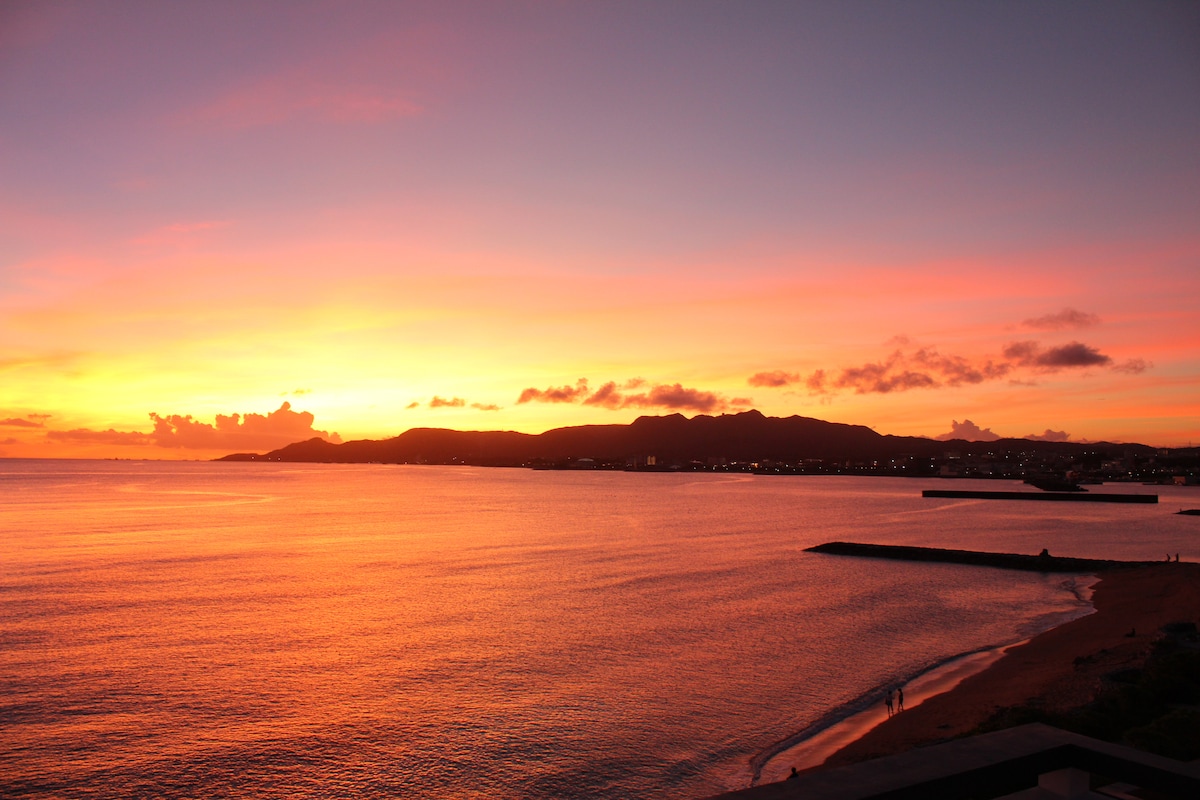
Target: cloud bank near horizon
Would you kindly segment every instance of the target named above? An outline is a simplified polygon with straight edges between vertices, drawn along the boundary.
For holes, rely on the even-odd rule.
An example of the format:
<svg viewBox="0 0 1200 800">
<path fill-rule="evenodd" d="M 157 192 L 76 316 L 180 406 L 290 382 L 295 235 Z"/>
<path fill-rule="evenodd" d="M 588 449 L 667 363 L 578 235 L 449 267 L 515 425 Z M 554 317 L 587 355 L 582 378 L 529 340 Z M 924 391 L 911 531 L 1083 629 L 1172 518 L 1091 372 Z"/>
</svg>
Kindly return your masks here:
<svg viewBox="0 0 1200 800">
<path fill-rule="evenodd" d="M 149 432 L 87 429 L 49 430 L 45 433 L 46 441 L 56 443 L 120 446 L 153 446 L 170 449 L 197 450 L 271 450 L 296 442 L 318 437 L 335 444 L 343 441 L 338 434 L 314 429 L 315 416 L 309 412 L 295 412 L 286 400 L 279 408 L 264 415 L 255 413 L 223 415 L 217 413 L 213 424 L 200 421 L 190 415 L 149 413 L 154 428 Z"/>
<path fill-rule="evenodd" d="M 952 419 L 950 431 L 933 437 L 936 441 L 943 441 L 962 440 L 976 442 L 985 442 L 996 441 L 1003 438 L 1020 438 L 1033 441 L 1054 442 L 1068 442 L 1072 436 L 1065 431 L 1055 431 L 1048 428 L 1041 434 L 1029 434 L 1018 437 L 1003 436 L 995 432 L 990 428 L 981 427 L 970 419 L 965 419 L 961 422 Z"/>
</svg>

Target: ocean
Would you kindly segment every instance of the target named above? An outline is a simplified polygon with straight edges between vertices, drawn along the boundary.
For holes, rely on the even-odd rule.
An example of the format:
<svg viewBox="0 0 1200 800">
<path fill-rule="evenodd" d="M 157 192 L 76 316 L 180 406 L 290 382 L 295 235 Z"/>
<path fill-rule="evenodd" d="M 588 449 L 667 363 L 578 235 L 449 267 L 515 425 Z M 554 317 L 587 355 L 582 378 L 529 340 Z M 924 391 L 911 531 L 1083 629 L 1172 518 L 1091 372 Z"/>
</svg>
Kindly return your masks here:
<svg viewBox="0 0 1200 800">
<path fill-rule="evenodd" d="M 1042 575 L 963 566 L 862 560 L 803 552 L 810 544 L 844 540 L 1125 559 L 1200 558 L 1195 519 L 1172 513 L 1199 504 L 1195 488 L 1109 485 L 1103 490 L 1159 493 L 1158 506 L 922 499 L 921 489 L 949 485 L 935 480 L 817 476 L 538 471 L 434 466 L 0 460 L 0 797 L 107 797 L 696 798 L 748 785 L 759 762 L 799 731 L 846 714 L 949 658 L 1011 643 L 1086 612 L 1086 576 Z M 1017 488 L 1011 483 L 955 481 L 952 488 Z"/>
</svg>

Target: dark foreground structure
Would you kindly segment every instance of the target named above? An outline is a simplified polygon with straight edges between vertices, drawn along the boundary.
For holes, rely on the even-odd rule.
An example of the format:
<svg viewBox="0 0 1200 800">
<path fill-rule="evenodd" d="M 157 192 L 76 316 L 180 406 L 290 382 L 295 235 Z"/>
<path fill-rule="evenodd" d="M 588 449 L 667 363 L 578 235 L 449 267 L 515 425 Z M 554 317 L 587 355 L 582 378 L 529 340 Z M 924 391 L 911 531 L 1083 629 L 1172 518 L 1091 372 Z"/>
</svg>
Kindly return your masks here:
<svg viewBox="0 0 1200 800">
<path fill-rule="evenodd" d="M 912 798 L 1043 800 L 1151 797 L 1184 800 L 1200 797 L 1200 767 L 1038 724 L 1030 724 L 914 750 L 853 765 L 807 772 L 785 781 L 720 795 L 718 800 L 906 800 Z"/>
</svg>

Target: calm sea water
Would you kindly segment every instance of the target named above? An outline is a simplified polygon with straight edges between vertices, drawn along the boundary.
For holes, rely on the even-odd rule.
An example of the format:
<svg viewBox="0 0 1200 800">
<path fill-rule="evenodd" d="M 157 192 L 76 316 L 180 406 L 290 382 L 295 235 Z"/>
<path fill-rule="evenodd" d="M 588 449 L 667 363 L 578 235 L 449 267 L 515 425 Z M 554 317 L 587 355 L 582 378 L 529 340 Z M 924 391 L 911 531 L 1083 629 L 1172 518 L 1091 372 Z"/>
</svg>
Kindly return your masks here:
<svg viewBox="0 0 1200 800">
<path fill-rule="evenodd" d="M 0 461 L 0 795 L 51 797 L 394 797 L 417 798 L 699 797 L 748 784 L 752 756 L 884 684 L 906 679 L 951 655 L 1017 640 L 1084 611 L 1072 578 L 963 567 L 863 561 L 802 552 L 823 540 L 851 540 L 1125 558 L 1199 557 L 1195 519 L 1171 513 L 1198 502 L 1195 490 L 1108 486 L 1105 491 L 1158 491 L 1161 505 L 1130 506 L 923 500 L 919 490 L 942 483 L 902 479 L 550 472 L 431 467 L 33 461 Z"/>
</svg>

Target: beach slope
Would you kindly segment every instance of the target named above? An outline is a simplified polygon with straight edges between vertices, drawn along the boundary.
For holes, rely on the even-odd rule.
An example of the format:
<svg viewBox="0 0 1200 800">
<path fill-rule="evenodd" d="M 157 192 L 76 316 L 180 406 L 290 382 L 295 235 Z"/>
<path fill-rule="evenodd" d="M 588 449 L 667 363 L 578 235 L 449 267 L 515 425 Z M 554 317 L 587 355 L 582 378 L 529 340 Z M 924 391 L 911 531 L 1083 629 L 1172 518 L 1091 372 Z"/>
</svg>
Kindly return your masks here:
<svg viewBox="0 0 1200 800">
<path fill-rule="evenodd" d="M 829 757 L 820 768 L 850 764 L 897 753 L 969 734 L 1007 708 L 1030 706 L 1053 713 L 1080 708 L 1095 698 L 1107 675 L 1142 666 L 1165 624 L 1200 621 L 1200 563 L 1161 563 L 1104 571 L 1092 594 L 1095 611 L 1009 648 L 1002 657 L 982 672 L 969 676 L 949 690 L 889 718 Z M 785 782 L 724 794 L 721 798 L 789 797 Z"/>
</svg>

